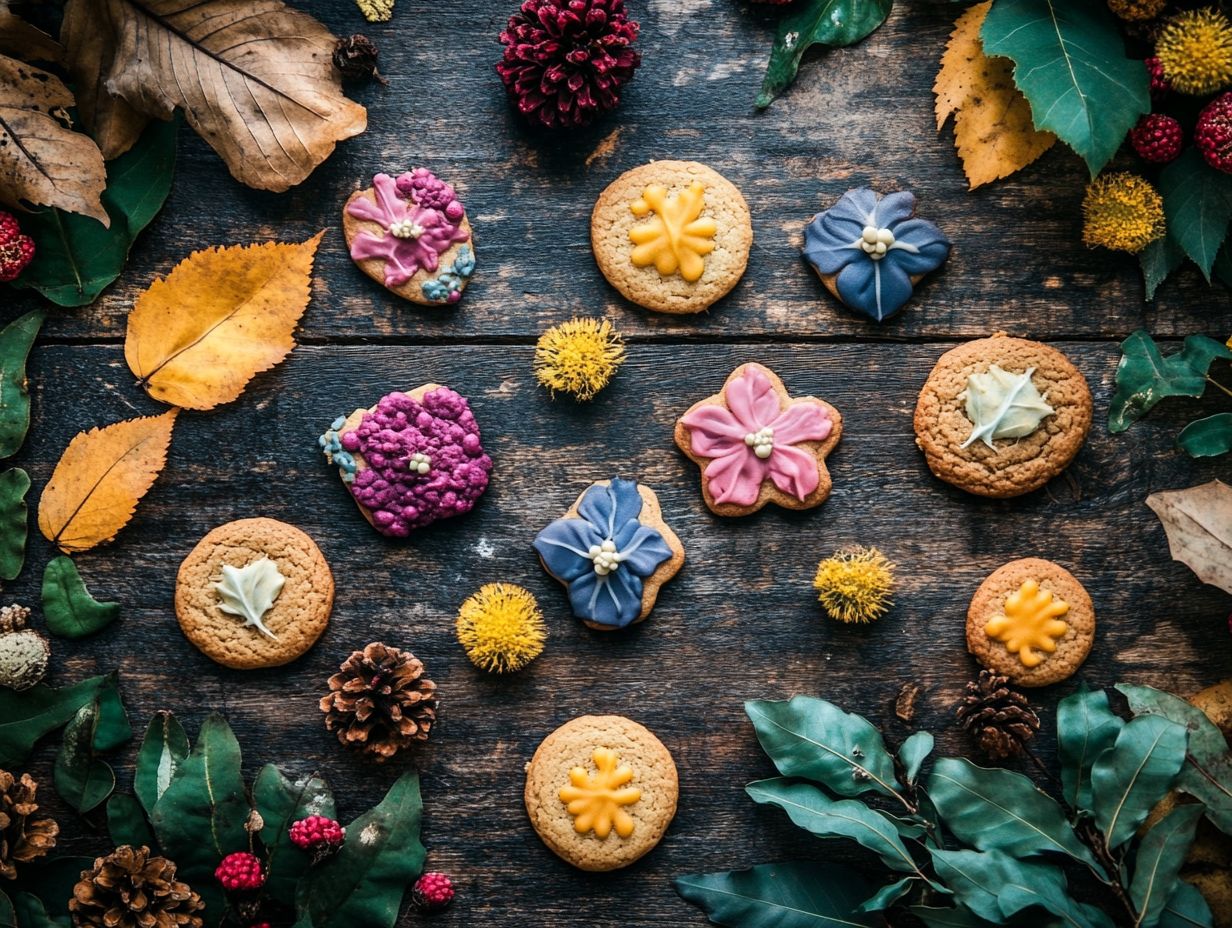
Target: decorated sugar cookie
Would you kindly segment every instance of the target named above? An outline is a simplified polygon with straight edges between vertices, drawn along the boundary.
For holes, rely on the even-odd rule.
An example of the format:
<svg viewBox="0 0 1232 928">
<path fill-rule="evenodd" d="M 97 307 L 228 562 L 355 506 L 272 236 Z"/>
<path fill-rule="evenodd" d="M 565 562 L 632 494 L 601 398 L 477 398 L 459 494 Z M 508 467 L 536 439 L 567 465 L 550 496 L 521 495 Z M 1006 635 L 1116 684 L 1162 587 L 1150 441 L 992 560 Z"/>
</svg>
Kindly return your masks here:
<svg viewBox="0 0 1232 928">
<path fill-rule="evenodd" d="M 846 192 L 833 207 L 815 216 L 805 228 L 803 254 L 829 291 L 847 307 L 880 322 L 896 314 L 910 300 L 914 288 L 926 274 L 939 268 L 951 251 L 950 240 L 933 223 L 914 217 L 915 197 L 911 192 L 895 192 L 882 197 L 867 187 Z"/>
<path fill-rule="evenodd" d="M 752 240 L 752 229 L 748 207 L 738 188 L 711 168 L 695 162 L 657 161 L 631 169 L 611 183 L 601 194 L 592 212 L 591 239 L 596 261 L 607 280 L 629 300 L 651 310 L 669 313 L 694 313 L 705 309 L 730 291 L 744 273 Z"/>
<path fill-rule="evenodd" d="M 774 372 L 759 364 L 750 363 L 739 366 L 727 379 L 721 392 L 693 405 L 675 424 L 675 443 L 702 471 L 702 492 L 708 507 L 718 515 L 733 516 L 749 514 L 772 502 L 786 508 L 805 509 L 820 505 L 830 494 L 831 480 L 825 461 L 842 436 L 842 417 L 836 408 L 815 396 L 792 397 Z"/>
<path fill-rule="evenodd" d="M 563 516 L 540 531 L 533 545 L 548 573 L 566 586 L 574 615 L 596 630 L 615 630 L 646 619 L 653 608 L 660 588 L 682 568 L 686 556 L 677 536 L 664 521 L 656 494 L 647 486 L 619 478 L 593 483 Z"/>
<path fill-rule="evenodd" d="M 381 398 L 376 405 L 337 418 L 317 441 L 327 460 L 335 466 L 363 515 L 380 534 L 400 538 L 437 520 L 467 513 L 487 488 L 492 461 L 482 448 L 479 427 L 465 397 L 442 385 L 426 384 L 406 393 L 391 393 Z"/>
<path fill-rule="evenodd" d="M 1095 615 L 1091 599 L 1081 584 L 1069 571 L 1048 560 L 1028 558 L 1009 562 L 990 575 L 978 589 L 969 607 L 966 631 L 968 650 L 987 668 L 1023 687 L 1043 686 L 1068 678 L 1084 662 L 1092 646 L 1095 628 Z"/>
<path fill-rule="evenodd" d="M 1013 497 L 1039 488 L 1066 468 L 1083 444 L 1091 424 L 1092 398 L 1084 376 L 1064 355 L 1050 346 L 1001 334 L 970 342 L 948 351 L 938 361 L 919 395 L 914 420 L 917 441 L 934 475 L 972 494 L 991 497 Z"/>
<path fill-rule="evenodd" d="M 458 302 L 475 269 L 475 253 L 469 221 L 453 187 L 440 180 L 427 168 L 416 168 L 395 178 L 383 173 L 375 175 L 371 187 L 352 194 L 343 211 L 343 228 L 352 258 L 367 275 L 401 297 L 422 305 L 450 305 Z"/>
</svg>

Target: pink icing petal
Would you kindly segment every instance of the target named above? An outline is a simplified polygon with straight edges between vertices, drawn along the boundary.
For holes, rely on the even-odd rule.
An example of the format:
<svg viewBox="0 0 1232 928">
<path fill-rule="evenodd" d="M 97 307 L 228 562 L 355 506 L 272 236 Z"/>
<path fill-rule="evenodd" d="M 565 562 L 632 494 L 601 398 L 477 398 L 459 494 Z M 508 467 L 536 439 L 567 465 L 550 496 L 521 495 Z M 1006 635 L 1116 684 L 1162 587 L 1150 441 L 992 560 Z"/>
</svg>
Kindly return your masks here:
<svg viewBox="0 0 1232 928">
<path fill-rule="evenodd" d="M 768 461 L 768 469 L 770 478 L 779 490 L 792 495 L 802 501 L 818 487 L 820 480 L 818 464 L 814 456 L 800 449 L 787 445 L 776 445 Z"/>
<path fill-rule="evenodd" d="M 832 421 L 824 408 L 809 402 L 797 402 L 782 412 L 770 425 L 773 430 L 775 445 L 794 445 L 804 441 L 824 440 L 832 431 Z"/>
<path fill-rule="evenodd" d="M 747 432 L 755 432 L 769 424 L 779 413 L 781 409 L 779 396 L 764 369 L 756 365 L 748 365 L 739 377 L 727 383 L 724 389 L 724 397 L 728 407 Z"/>
<path fill-rule="evenodd" d="M 746 431 L 725 406 L 705 405 L 687 414 L 680 420 L 690 431 L 690 446 L 694 454 L 712 458 L 730 454 L 745 447 L 743 440 Z"/>
<path fill-rule="evenodd" d="M 730 503 L 741 506 L 753 505 L 758 498 L 760 487 L 766 476 L 768 462 L 759 458 L 746 446 L 741 445 L 740 451 L 711 460 L 704 470 L 710 492 L 717 503 Z"/>
</svg>

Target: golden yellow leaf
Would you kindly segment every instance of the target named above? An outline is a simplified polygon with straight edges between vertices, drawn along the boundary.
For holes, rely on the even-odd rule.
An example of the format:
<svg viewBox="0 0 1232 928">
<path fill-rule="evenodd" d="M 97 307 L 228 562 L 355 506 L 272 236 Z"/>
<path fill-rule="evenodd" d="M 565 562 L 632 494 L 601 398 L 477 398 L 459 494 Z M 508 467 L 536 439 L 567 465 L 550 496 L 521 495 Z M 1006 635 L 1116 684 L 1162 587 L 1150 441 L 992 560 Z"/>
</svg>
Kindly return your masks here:
<svg viewBox="0 0 1232 928">
<path fill-rule="evenodd" d="M 66 553 L 82 552 L 111 539 L 130 520 L 138 502 L 150 488 L 165 464 L 167 451 L 178 409 L 172 409 L 162 415 L 132 419 L 77 434 L 68 445 L 41 496 L 38 512 L 38 525 L 43 535 Z"/>
<path fill-rule="evenodd" d="M 276 365 L 296 346 L 292 333 L 309 300 L 313 257 L 324 231 L 302 244 L 273 243 L 208 249 L 193 253 L 139 296 L 128 317 L 125 357 L 130 369 L 153 398 L 181 407 L 206 410 L 239 397 L 253 376 Z"/>
<path fill-rule="evenodd" d="M 984 55 L 979 32 L 992 3 L 988 0 L 968 8 L 956 21 L 934 85 L 937 126 L 939 131 L 951 115 L 955 115 L 955 143 L 971 189 L 1009 175 L 1031 163 L 1052 146 L 1056 139 L 1052 133 L 1036 131 L 1029 103 L 1014 84 L 1012 60 Z"/>
</svg>

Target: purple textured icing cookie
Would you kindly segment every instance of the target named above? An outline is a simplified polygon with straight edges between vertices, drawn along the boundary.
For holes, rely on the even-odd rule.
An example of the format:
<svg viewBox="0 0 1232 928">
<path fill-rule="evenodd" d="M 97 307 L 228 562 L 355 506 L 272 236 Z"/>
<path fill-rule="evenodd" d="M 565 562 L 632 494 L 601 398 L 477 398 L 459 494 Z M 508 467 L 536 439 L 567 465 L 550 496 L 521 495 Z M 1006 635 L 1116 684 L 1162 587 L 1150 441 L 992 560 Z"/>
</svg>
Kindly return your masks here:
<svg viewBox="0 0 1232 928">
<path fill-rule="evenodd" d="M 382 397 L 375 406 L 336 419 L 318 441 L 328 461 L 335 465 L 365 518 L 382 534 L 392 537 L 406 537 L 414 530 L 441 519 L 467 513 L 487 488 L 492 462 L 482 449 L 479 427 L 465 397 L 442 385 L 426 384 L 407 393 L 395 392 Z"/>
</svg>

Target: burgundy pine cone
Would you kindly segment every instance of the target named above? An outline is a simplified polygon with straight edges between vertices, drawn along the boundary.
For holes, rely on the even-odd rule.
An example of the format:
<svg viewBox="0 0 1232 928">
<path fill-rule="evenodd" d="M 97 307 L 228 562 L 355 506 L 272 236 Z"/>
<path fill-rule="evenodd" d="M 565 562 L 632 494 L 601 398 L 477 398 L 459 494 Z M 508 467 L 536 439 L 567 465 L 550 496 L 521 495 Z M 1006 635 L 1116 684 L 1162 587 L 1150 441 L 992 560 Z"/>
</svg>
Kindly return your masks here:
<svg viewBox="0 0 1232 928">
<path fill-rule="evenodd" d="M 496 68 L 510 98 L 523 116 L 533 123 L 552 128 L 588 125 L 599 115 L 618 106 L 621 88 L 631 79 L 640 63 L 640 54 L 631 47 L 638 34 L 638 24 L 628 18 L 623 0 L 524 0 L 499 37 L 506 50 Z"/>
<path fill-rule="evenodd" d="M 1134 151 L 1144 160 L 1153 164 L 1166 164 L 1176 159 L 1181 153 L 1183 141 L 1183 132 L 1180 123 L 1171 116 L 1153 113 L 1141 118 L 1129 136 Z"/>
<path fill-rule="evenodd" d="M 1194 132 L 1194 140 L 1204 159 L 1211 167 L 1226 173 L 1232 173 L 1232 92 L 1223 94 L 1211 102 L 1201 111 Z"/>
</svg>

